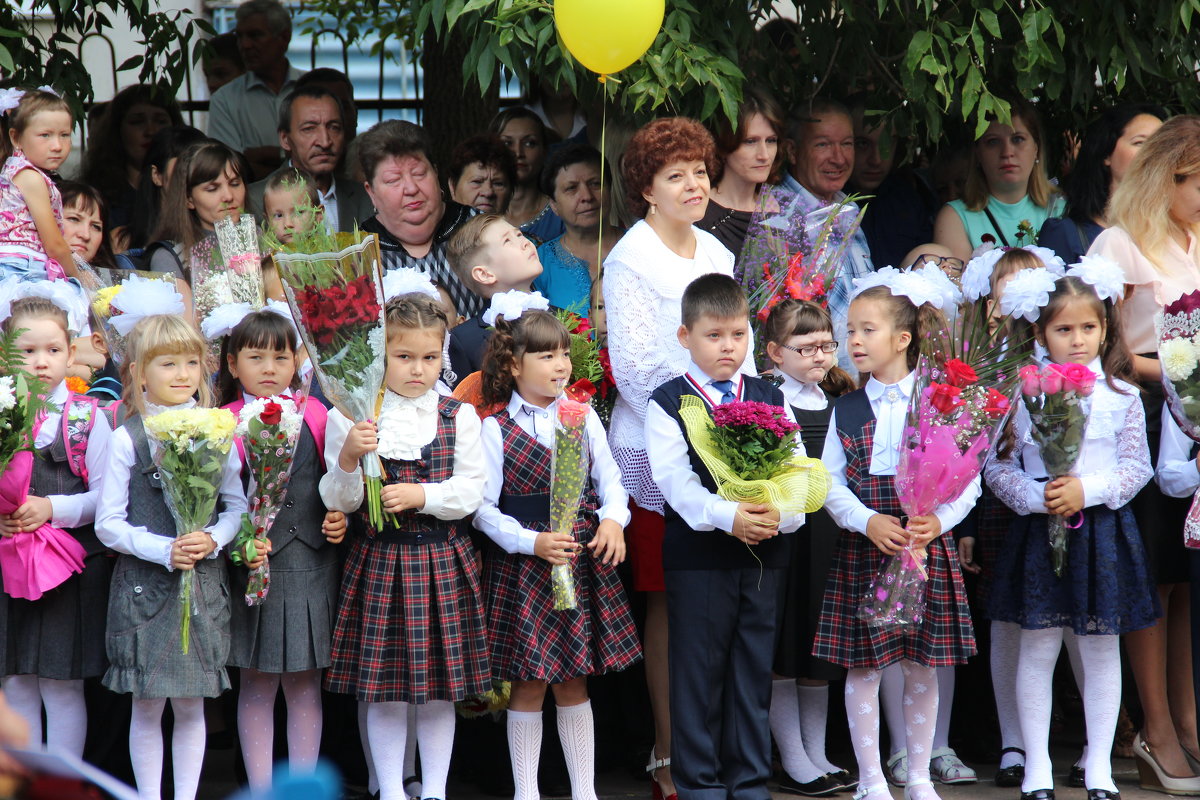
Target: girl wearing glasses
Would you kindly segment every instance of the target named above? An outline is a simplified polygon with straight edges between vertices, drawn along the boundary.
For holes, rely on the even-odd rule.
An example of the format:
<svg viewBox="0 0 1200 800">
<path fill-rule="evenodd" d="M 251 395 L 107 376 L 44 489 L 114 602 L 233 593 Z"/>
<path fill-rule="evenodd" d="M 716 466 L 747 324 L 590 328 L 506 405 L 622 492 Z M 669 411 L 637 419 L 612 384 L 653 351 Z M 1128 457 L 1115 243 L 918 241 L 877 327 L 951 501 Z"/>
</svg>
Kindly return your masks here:
<svg viewBox="0 0 1200 800">
<path fill-rule="evenodd" d="M 785 770 L 783 790 L 809 796 L 823 796 L 854 786 L 848 772 L 825 759 L 828 682 L 845 676 L 845 669 L 812 656 L 813 642 L 835 544 L 839 530 L 825 510 L 808 515 L 806 530 L 788 538 L 792 551 L 779 610 L 770 723 Z M 824 306 L 789 298 L 774 306 L 762 330 L 768 356 L 775 366 L 771 374 L 794 411 L 808 453 L 822 450 L 835 398 L 856 388 L 850 376 L 836 365 L 838 345 L 834 338 L 831 316 Z"/>
</svg>

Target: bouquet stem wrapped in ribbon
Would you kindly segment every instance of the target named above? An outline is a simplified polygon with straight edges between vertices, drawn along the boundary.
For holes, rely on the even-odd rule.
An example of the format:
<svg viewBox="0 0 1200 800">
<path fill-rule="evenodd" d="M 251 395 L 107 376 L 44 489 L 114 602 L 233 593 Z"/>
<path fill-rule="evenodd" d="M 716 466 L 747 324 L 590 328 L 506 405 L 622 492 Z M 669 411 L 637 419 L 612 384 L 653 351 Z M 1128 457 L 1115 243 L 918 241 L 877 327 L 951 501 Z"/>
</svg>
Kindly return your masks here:
<svg viewBox="0 0 1200 800">
<path fill-rule="evenodd" d="M 384 316 L 379 243 L 375 235 L 343 234 L 337 239 L 328 236 L 314 241 L 319 245 L 342 245 L 341 250 L 314 252 L 276 252 L 273 257 L 293 315 L 325 396 L 344 415 L 355 422 L 378 418 L 386 369 L 386 332 Z M 386 520 L 394 521 L 394 516 L 383 512 L 380 494 L 382 487 L 382 467 L 378 455 L 370 452 L 362 458 L 369 522 L 378 531 Z M 311 237 L 298 237 L 297 241 L 310 241 Z"/>
<path fill-rule="evenodd" d="M 586 422 L 589 406 L 563 395 L 558 400 L 551 471 L 550 522 L 552 532 L 570 536 L 579 514 L 580 505 L 590 474 L 590 459 L 586 429 Z M 572 563 L 551 566 L 552 592 L 555 612 L 578 608 Z"/>
<path fill-rule="evenodd" d="M 1020 371 L 1023 399 L 1031 421 L 1030 434 L 1038 445 L 1039 453 L 1048 476 L 1053 479 L 1070 475 L 1077 465 L 1083 443 L 1088 414 L 1087 399 L 1092 393 L 1097 376 L 1086 367 L 1078 364 L 1050 364 L 1040 370 L 1031 364 Z M 1068 530 L 1078 528 L 1083 522 L 1082 511 L 1069 518 L 1053 514 L 1049 516 L 1048 529 L 1053 568 L 1057 577 L 1061 577 L 1065 568 L 1068 546 Z"/>
<path fill-rule="evenodd" d="M 691 395 L 681 397 L 680 413 L 689 441 L 716 482 L 718 496 L 733 502 L 768 505 L 783 515 L 810 513 L 822 507 L 830 486 L 829 474 L 820 460 L 797 455 L 795 449 L 799 426 L 787 419 L 783 408 L 755 402 L 731 402 L 716 406 L 711 415 L 704 401 Z"/>
<path fill-rule="evenodd" d="M 923 355 L 917 368 L 900 447 L 894 486 L 902 509 L 907 516 L 928 516 L 939 506 L 958 498 L 978 476 L 1011 408 L 1010 394 L 1016 391 L 1015 377 L 980 368 L 980 372 L 961 359 L 951 359 L 941 366 L 937 360 Z M 889 559 L 872 584 L 856 615 L 873 627 L 898 631 L 919 625 L 924 616 L 927 575 L 923 557 L 911 543 Z"/>
<path fill-rule="evenodd" d="M 256 540 L 265 539 L 286 498 L 292 465 L 303 422 L 304 405 L 307 401 L 307 385 L 302 388 L 298 401 L 288 397 L 260 398 L 243 406 L 239 413 L 236 431 L 252 481 L 249 511 L 243 518 L 231 556 L 235 563 L 245 563 L 256 559 Z M 270 583 L 269 561 L 265 560 L 260 566 L 250 571 L 244 598 L 248 606 L 262 605 L 268 595 Z"/>
<path fill-rule="evenodd" d="M 177 538 L 209 526 L 216 509 L 226 459 L 233 441 L 236 419 L 230 411 L 223 409 L 189 408 L 168 410 L 148 418 L 144 422 L 146 431 L 156 444 L 151 453 L 161 477 L 164 497 L 176 525 Z M 189 653 L 191 617 L 194 612 L 192 600 L 195 580 L 195 570 L 180 571 L 181 639 L 183 653 Z"/>
<path fill-rule="evenodd" d="M 1162 382 L 1168 408 L 1182 431 L 1194 441 L 1200 442 L 1200 290 L 1185 295 L 1165 306 L 1158 324 L 1158 352 L 1163 375 Z M 1200 494 L 1193 499 L 1184 526 L 1184 543 L 1190 549 L 1200 549 Z"/>
</svg>

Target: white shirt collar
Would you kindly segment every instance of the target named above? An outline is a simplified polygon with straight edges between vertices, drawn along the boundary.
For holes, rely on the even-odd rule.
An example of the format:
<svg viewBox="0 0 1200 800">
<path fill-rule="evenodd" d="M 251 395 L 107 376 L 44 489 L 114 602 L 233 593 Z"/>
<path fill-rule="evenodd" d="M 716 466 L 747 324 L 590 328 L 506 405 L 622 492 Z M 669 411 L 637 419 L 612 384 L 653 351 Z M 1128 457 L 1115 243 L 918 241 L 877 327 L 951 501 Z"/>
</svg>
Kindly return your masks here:
<svg viewBox="0 0 1200 800">
<path fill-rule="evenodd" d="M 436 410 L 438 402 L 438 393 L 432 389 L 415 398 L 410 398 L 389 390 L 384 393 L 383 407 L 400 409 L 407 408 L 429 411 Z"/>
<path fill-rule="evenodd" d="M 514 390 L 506 407 L 510 417 L 515 419 L 523 410 L 533 416 L 539 416 L 546 417 L 552 414 L 556 406 L 557 401 L 553 401 L 551 404 L 544 408 L 529 402 L 522 397 L 518 392 Z"/>
<path fill-rule="evenodd" d="M 155 404 L 149 401 L 144 393 L 143 398 L 145 406 L 145 416 L 148 417 L 156 415 L 165 411 L 171 410 L 188 409 L 196 407 L 197 403 L 196 398 L 190 398 L 182 404 L 171 406 L 164 406 Z"/>
<path fill-rule="evenodd" d="M 793 399 L 806 398 L 814 408 L 827 406 L 828 399 L 824 391 L 819 385 L 804 383 L 777 369 L 773 373 L 782 379 L 781 390 L 790 403 L 798 405 Z M 820 405 L 816 405 L 819 401 Z"/>
<path fill-rule="evenodd" d="M 868 398 L 871 402 L 875 402 L 881 398 L 888 387 L 893 385 L 897 387 L 903 398 L 906 400 L 911 396 L 915 381 L 915 372 L 910 372 L 896 384 L 885 384 L 879 381 L 873 376 L 869 378 L 865 388 Z"/>
<path fill-rule="evenodd" d="M 48 397 L 49 402 L 54 406 L 54 410 L 61 410 L 64 406 L 69 394 L 69 390 L 64 379 L 50 393 Z"/>
</svg>

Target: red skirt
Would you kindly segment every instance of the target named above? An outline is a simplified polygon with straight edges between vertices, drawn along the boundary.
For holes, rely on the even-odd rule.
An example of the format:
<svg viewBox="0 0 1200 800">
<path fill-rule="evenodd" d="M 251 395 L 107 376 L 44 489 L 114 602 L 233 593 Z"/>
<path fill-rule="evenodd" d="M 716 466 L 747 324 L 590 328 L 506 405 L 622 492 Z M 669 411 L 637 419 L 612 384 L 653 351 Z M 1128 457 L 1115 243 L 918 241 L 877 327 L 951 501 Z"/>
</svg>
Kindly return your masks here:
<svg viewBox="0 0 1200 800">
<path fill-rule="evenodd" d="M 424 703 L 437 700 L 456 701 L 479 695 L 491 688 L 487 638 L 477 565 L 467 537 L 453 532 L 448 540 L 419 545 L 408 545 L 356 536 L 345 564 L 332 646 L 332 663 L 326 673 L 325 686 L 329 691 L 355 695 L 359 701 Z"/>
<path fill-rule="evenodd" d="M 626 528 L 625 535 L 632 574 L 633 589 L 637 591 L 650 592 L 665 592 L 663 561 L 662 551 L 665 532 L 665 520 L 662 514 L 641 508 L 634 501 L 630 500 L 631 521 Z"/>
</svg>

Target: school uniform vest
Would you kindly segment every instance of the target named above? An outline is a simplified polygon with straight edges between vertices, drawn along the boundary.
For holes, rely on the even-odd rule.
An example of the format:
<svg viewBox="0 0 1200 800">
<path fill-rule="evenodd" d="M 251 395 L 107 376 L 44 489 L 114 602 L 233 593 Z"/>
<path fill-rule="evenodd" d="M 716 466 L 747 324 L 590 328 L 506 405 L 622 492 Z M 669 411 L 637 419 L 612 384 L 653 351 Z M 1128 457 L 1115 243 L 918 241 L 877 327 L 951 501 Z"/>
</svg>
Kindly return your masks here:
<svg viewBox="0 0 1200 800">
<path fill-rule="evenodd" d="M 838 399 L 836 403 L 837 435 L 845 453 L 846 463 L 846 479 L 848 487 L 867 507 L 879 513 L 899 516 L 903 515 L 895 489 L 895 475 L 873 475 L 869 472 L 873 447 L 873 437 L 877 421 L 865 390 L 859 389 Z"/>
<path fill-rule="evenodd" d="M 749 569 L 766 568 L 785 568 L 788 562 L 788 548 L 782 534 L 752 547 L 723 531 L 694 531 L 668 503 L 664 503 L 665 533 L 663 547 L 663 568 L 668 570 Z M 684 375 L 662 384 L 650 398 L 670 415 L 685 433 L 690 466 L 706 490 L 716 494 L 716 483 L 687 438 L 683 421 L 679 414 L 681 398 L 685 395 L 701 396 Z M 766 381 L 747 376 L 742 379 L 742 400 L 784 407 L 786 402 L 781 391 Z"/>
<path fill-rule="evenodd" d="M 60 430 L 51 444 L 36 451 L 32 472 L 29 494 L 36 497 L 47 497 L 53 495 L 71 495 L 85 493 L 88 489 L 86 481 L 72 471 L 68 458 L 67 444 Z M 70 530 L 71 534 L 84 546 L 87 555 L 95 555 L 104 552 L 106 548 L 96 537 L 93 524 L 89 523 Z"/>
<path fill-rule="evenodd" d="M 322 527 L 326 509 L 317 490 L 322 472 L 321 456 L 317 451 L 315 441 L 306 423 L 301 428 L 288 480 L 288 491 L 284 502 L 272 524 L 269 535 L 272 545 L 271 561 L 277 566 L 284 562 L 280 560 L 287 546 L 297 539 L 313 550 L 319 550 L 327 543 Z"/>
</svg>

